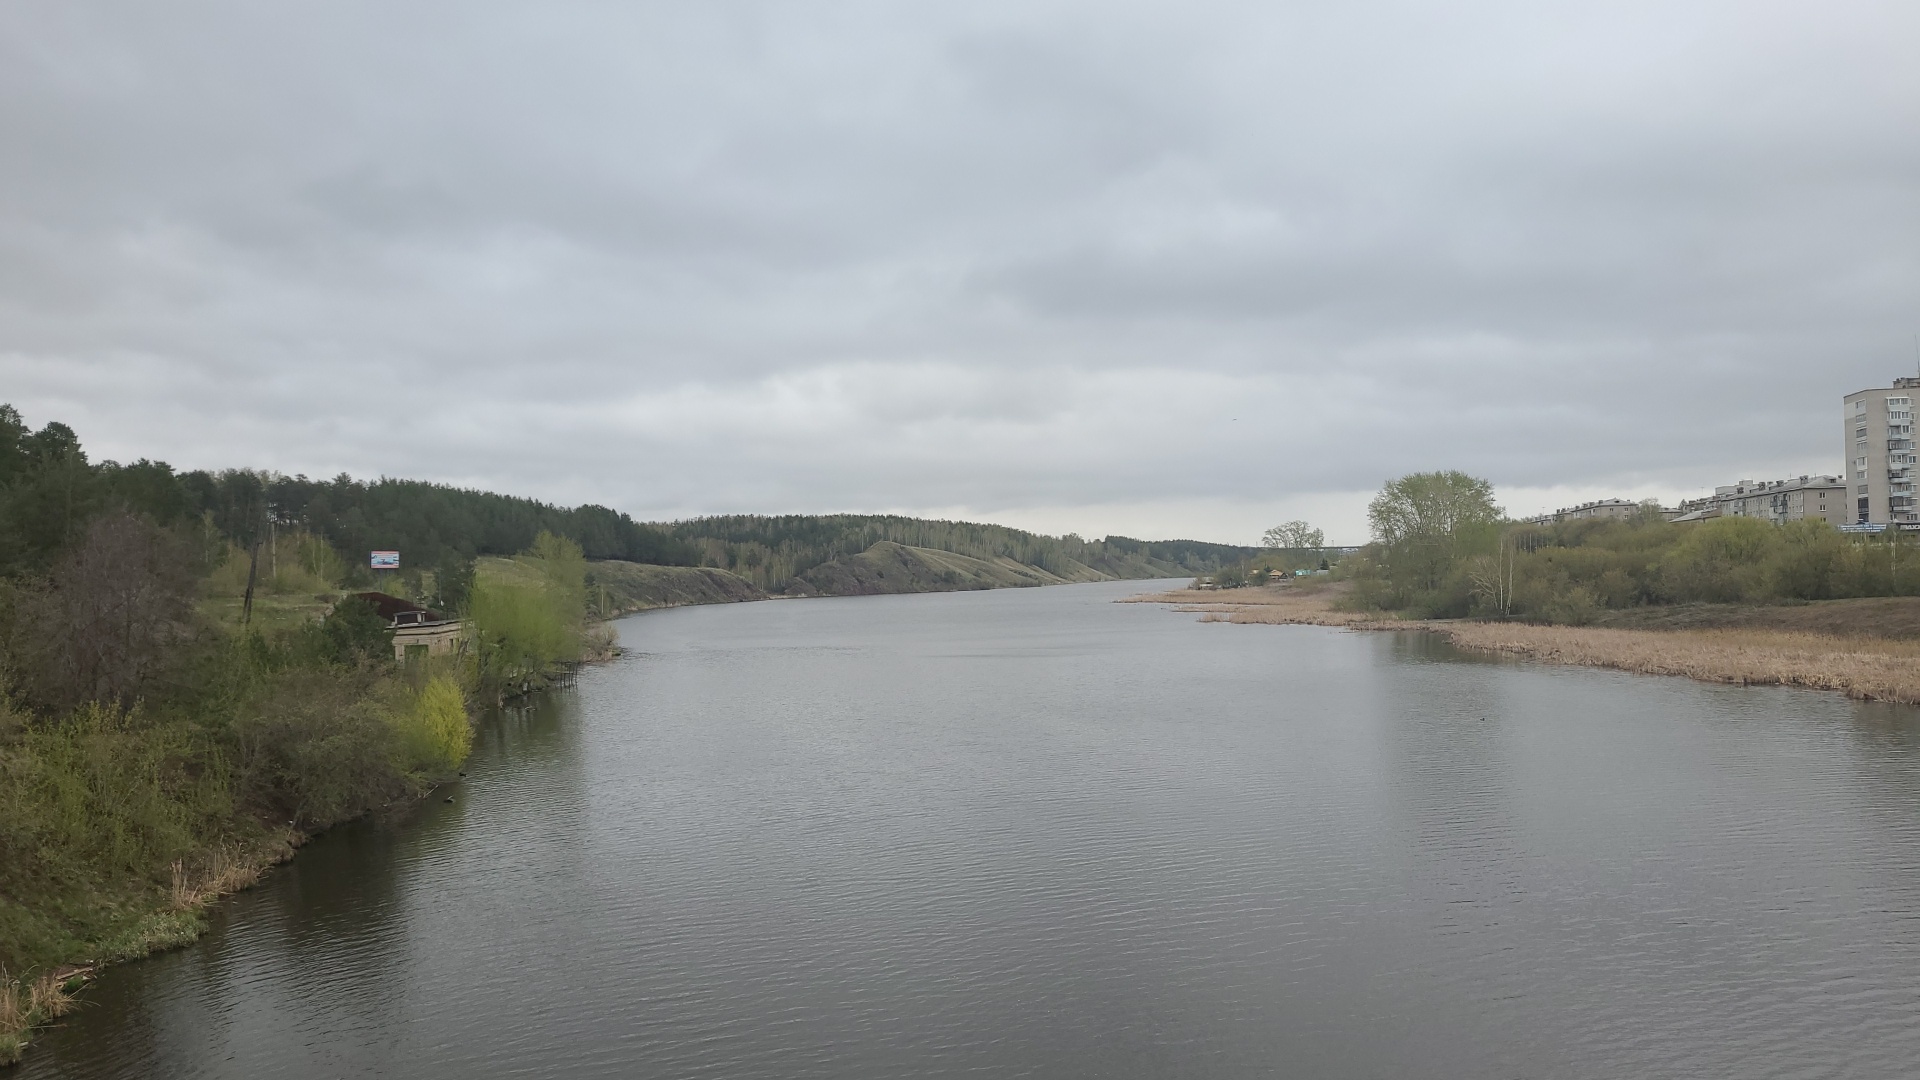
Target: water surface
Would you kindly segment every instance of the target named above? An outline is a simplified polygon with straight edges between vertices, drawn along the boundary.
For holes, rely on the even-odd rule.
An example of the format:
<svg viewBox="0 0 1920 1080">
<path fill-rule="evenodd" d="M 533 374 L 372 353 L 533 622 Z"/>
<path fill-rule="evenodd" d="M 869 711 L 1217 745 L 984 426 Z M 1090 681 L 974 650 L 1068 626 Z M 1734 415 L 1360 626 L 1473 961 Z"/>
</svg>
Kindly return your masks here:
<svg viewBox="0 0 1920 1080">
<path fill-rule="evenodd" d="M 1888 1077 L 1920 1073 L 1920 782 L 1914 714 L 1826 695 L 1477 660 L 1421 636 L 1206 624 L 1156 606 L 1114 604 L 1140 582 L 982 593 L 781 602 L 657 612 L 623 621 L 624 659 L 583 673 L 578 689 L 489 719 L 455 802 L 332 832 L 223 912 L 197 946 L 110 973 L 80 1016 L 41 1038 L 20 1078 L 71 1077 L 1115 1077 Z"/>
</svg>

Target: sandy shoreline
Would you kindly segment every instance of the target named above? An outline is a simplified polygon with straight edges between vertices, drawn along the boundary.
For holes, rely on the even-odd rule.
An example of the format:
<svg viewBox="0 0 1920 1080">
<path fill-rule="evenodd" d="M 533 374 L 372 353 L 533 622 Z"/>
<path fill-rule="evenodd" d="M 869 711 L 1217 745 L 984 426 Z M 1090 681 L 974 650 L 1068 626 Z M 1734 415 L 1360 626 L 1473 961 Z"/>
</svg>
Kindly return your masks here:
<svg viewBox="0 0 1920 1080">
<path fill-rule="evenodd" d="M 1309 624 L 1360 630 L 1422 630 L 1442 634 L 1459 647 L 1552 663 L 1599 667 L 1646 674 L 1679 675 L 1702 681 L 1746 685 L 1779 685 L 1837 691 L 1858 699 L 1920 704 L 1920 642 L 1763 628 L 1630 629 L 1448 620 L 1402 620 L 1334 608 L 1342 592 L 1335 586 L 1315 590 L 1264 588 L 1223 591 L 1179 590 L 1130 598 L 1126 602 L 1165 603 L 1178 611 L 1202 614 L 1202 621 L 1262 624 Z"/>
</svg>

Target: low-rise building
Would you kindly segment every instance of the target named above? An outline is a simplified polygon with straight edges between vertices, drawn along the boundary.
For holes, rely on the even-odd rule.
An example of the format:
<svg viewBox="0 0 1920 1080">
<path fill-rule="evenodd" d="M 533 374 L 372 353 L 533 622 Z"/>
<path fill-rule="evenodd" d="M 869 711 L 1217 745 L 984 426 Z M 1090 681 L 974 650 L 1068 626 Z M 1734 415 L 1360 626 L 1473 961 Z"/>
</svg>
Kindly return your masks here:
<svg viewBox="0 0 1920 1080">
<path fill-rule="evenodd" d="M 1846 482 L 1841 476 L 1802 475 L 1796 478 L 1760 482 L 1744 479 L 1732 484 L 1717 487 L 1712 495 L 1684 500 L 1678 505 L 1681 513 L 1672 520 L 1683 523 L 1722 517 L 1751 517 L 1778 524 L 1807 519 L 1821 519 L 1839 527 L 1849 522 Z"/>
<path fill-rule="evenodd" d="M 1545 525 L 1574 520 L 1633 520 L 1649 512 L 1648 504 L 1615 498 L 1609 498 L 1566 507 L 1528 519 L 1530 524 Z M 1680 511 L 1656 506 L 1653 510 L 1669 520 L 1678 515 Z"/>
<path fill-rule="evenodd" d="M 434 656 L 458 653 L 463 646 L 466 634 L 466 623 L 397 597 L 378 592 L 360 592 L 352 595 L 371 604 L 392 633 L 396 660 L 404 661 L 413 656 Z"/>
<path fill-rule="evenodd" d="M 1735 485 L 1716 489 L 1715 497 L 1721 507 L 1721 516 L 1760 518 L 1777 524 L 1808 519 L 1822 519 L 1836 526 L 1849 523 L 1846 482 L 1839 476 L 1802 476 L 1795 478 L 1757 483 L 1744 480 Z"/>
</svg>

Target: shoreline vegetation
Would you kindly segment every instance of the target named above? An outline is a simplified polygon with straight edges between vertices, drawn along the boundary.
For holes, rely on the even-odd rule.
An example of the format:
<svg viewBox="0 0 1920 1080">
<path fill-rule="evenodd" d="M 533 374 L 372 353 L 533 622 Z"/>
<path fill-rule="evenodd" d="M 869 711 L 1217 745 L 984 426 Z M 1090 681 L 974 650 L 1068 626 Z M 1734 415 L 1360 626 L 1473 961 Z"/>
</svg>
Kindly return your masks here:
<svg viewBox="0 0 1920 1080">
<path fill-rule="evenodd" d="M 1387 613 L 1352 610 L 1354 587 L 1348 582 L 1315 582 L 1220 591 L 1183 589 L 1128 598 L 1120 602 L 1168 604 L 1176 611 L 1202 614 L 1201 622 L 1319 625 L 1359 631 L 1410 630 L 1437 633 L 1462 649 L 1551 664 L 1597 667 L 1649 675 L 1678 675 L 1705 682 L 1751 686 L 1773 685 L 1842 692 L 1857 699 L 1920 705 L 1920 597 L 1845 599 L 1790 605 L 1686 605 L 1659 610 L 1657 619 L 1622 619 L 1622 625 L 1563 625 L 1459 619 L 1399 618 Z M 1841 626 L 1880 626 L 1900 637 L 1838 631 Z"/>
<path fill-rule="evenodd" d="M 1609 506 L 1606 516 L 1560 516 L 1516 522 L 1494 503 L 1491 483 L 1458 471 L 1412 473 L 1389 481 L 1367 507 L 1372 542 L 1360 548 L 1325 549 L 1319 530 L 1295 521 L 1268 531 L 1266 552 L 1178 590 L 1136 598 L 1202 614 L 1203 621 L 1337 626 L 1356 630 L 1403 629 L 1437 632 L 1461 648 L 1534 660 L 1743 685 L 1775 685 L 1838 691 L 1860 699 L 1920 705 L 1920 553 L 1914 532 L 1898 528 L 1840 530 L 1809 505 L 1800 519 L 1781 521 L 1738 515 L 1674 520 L 1655 503 Z"/>
<path fill-rule="evenodd" d="M 475 710 L 560 683 L 577 665 L 618 654 L 607 619 L 658 608 L 792 597 L 950 591 L 1210 573 L 1254 553 L 1252 548 L 1197 542 L 1043 536 L 1001 526 L 878 515 L 725 516 L 649 525 L 602 506 L 567 507 L 411 480 L 319 480 L 246 469 L 177 472 L 163 462 L 92 462 L 66 424 L 31 429 L 14 408 L 0 403 L 0 1068 L 19 1059 L 34 1028 L 59 1018 L 102 967 L 195 940 L 210 904 L 250 885 L 322 830 L 391 807 L 410 805 L 456 776 L 472 745 Z M 394 629 L 363 592 L 376 591 L 466 626 L 456 654 L 395 656 Z M 404 568 L 374 575 L 367 554 L 397 549 Z"/>
</svg>

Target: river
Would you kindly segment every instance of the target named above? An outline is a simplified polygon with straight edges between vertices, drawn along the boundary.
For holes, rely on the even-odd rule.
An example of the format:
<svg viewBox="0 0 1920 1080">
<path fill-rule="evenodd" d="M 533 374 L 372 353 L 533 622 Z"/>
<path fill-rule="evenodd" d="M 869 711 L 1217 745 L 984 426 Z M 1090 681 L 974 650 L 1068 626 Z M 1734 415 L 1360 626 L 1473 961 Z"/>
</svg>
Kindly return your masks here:
<svg viewBox="0 0 1920 1080">
<path fill-rule="evenodd" d="M 1111 602 L 1144 589 L 1136 582 L 977 593 L 773 602 L 648 613 L 619 623 L 626 656 L 583 672 L 577 688 L 486 719 L 466 781 L 404 817 L 336 829 L 220 911 L 197 945 L 107 973 L 78 1015 L 38 1039 L 19 1078 L 688 1077 L 1893 1077 L 1920 1073 L 1920 723 L 1914 712 L 1810 692 L 1738 687 L 1465 657 L 1427 635 L 1207 624 L 1158 606 Z"/>
</svg>

